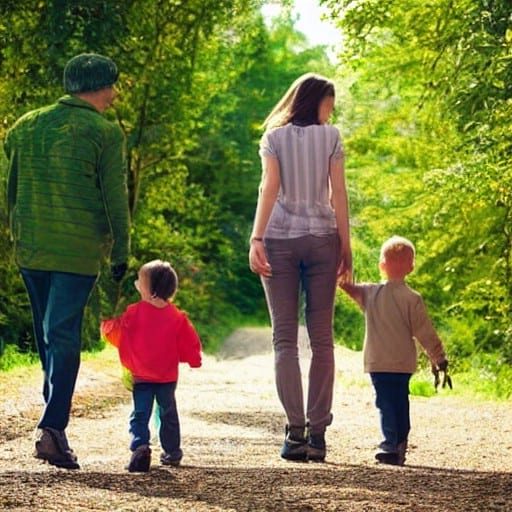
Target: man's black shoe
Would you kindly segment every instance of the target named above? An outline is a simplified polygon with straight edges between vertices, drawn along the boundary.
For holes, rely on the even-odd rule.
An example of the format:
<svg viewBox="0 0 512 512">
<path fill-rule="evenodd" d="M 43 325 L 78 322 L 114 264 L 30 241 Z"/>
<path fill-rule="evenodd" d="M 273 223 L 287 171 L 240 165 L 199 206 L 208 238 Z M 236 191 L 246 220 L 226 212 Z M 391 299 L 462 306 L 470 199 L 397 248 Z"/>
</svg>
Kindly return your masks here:
<svg viewBox="0 0 512 512">
<path fill-rule="evenodd" d="M 70 447 L 64 431 L 59 431 L 49 427 L 45 427 L 38 430 L 38 437 L 35 443 L 35 457 L 46 461 L 50 464 L 60 468 L 71 469 L 80 469 L 77 458 L 73 451 Z"/>
</svg>

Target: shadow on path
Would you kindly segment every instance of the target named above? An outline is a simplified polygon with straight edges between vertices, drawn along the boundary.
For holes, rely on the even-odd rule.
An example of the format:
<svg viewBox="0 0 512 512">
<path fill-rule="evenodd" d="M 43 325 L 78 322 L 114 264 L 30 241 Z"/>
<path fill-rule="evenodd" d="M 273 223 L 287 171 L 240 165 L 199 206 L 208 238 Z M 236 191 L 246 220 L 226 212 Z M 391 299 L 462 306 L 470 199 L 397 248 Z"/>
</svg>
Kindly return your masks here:
<svg viewBox="0 0 512 512">
<path fill-rule="evenodd" d="M 58 488 L 68 483 L 86 489 L 104 489 L 115 493 L 122 499 L 136 507 L 137 496 L 145 498 L 155 498 L 184 501 L 190 504 L 190 510 L 194 510 L 194 504 L 201 503 L 241 512 L 254 510 L 283 511 L 349 510 L 354 511 L 412 510 L 417 511 L 488 511 L 507 510 L 511 509 L 512 474 L 451 470 L 423 467 L 391 468 L 344 465 L 290 464 L 288 468 L 271 468 L 265 467 L 241 468 L 184 466 L 178 469 L 154 468 L 147 474 L 138 475 L 96 472 L 8 472 L 0 475 L 1 503 L 4 510 L 22 507 L 33 507 L 37 511 L 41 505 L 36 495 L 29 493 L 6 495 L 7 486 L 14 481 L 34 489 L 47 488 L 53 498 L 53 505 L 58 510 L 59 499 L 65 500 Z M 107 510 L 99 500 L 97 510 Z M 29 500 L 22 503 L 18 498 Z"/>
</svg>

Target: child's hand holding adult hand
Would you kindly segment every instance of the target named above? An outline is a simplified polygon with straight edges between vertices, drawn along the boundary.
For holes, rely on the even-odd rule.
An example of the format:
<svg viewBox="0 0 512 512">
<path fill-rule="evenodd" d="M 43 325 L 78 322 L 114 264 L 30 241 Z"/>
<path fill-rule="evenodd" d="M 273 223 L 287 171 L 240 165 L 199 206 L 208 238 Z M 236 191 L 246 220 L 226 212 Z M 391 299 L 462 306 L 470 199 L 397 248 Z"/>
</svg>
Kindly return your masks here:
<svg viewBox="0 0 512 512">
<path fill-rule="evenodd" d="M 337 283 L 340 288 L 342 288 L 347 285 L 353 285 L 354 283 L 353 275 L 351 270 L 344 272 L 340 274 L 338 274 Z"/>
</svg>

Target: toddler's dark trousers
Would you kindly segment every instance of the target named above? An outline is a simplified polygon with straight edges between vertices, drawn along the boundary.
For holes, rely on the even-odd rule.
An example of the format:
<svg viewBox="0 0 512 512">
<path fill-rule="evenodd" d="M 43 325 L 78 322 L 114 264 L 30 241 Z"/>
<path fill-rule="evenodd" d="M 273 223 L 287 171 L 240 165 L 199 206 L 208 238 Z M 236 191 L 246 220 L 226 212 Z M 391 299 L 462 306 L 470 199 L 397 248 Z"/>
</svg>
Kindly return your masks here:
<svg viewBox="0 0 512 512">
<path fill-rule="evenodd" d="M 163 383 L 145 383 L 134 383 L 133 396 L 134 409 L 130 417 L 130 432 L 132 437 L 130 448 L 133 452 L 140 445 L 150 444 L 150 434 L 149 425 L 154 401 L 156 400 L 160 424 L 159 436 L 162 449 L 173 458 L 177 459 L 181 458 L 180 439 L 180 426 L 175 395 L 177 382 Z"/>
</svg>

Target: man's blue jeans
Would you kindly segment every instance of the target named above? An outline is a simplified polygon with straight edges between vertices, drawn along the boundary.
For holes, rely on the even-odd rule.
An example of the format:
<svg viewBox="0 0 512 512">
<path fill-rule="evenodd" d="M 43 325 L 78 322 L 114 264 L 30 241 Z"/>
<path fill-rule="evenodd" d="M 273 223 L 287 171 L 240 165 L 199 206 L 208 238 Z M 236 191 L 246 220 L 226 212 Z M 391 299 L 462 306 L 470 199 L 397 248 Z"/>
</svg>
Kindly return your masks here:
<svg viewBox="0 0 512 512">
<path fill-rule="evenodd" d="M 407 439 L 410 429 L 409 400 L 409 381 L 412 374 L 404 373 L 395 373 L 371 372 L 370 375 L 376 394 L 376 405 L 380 412 L 381 428 L 384 440 L 380 447 L 390 452 L 395 452 L 399 443 L 401 443 Z"/>
<path fill-rule="evenodd" d="M 149 423 L 151 416 L 154 401 L 156 398 L 160 423 L 159 437 L 162 449 L 174 459 L 180 459 L 182 455 L 180 447 L 180 426 L 175 396 L 177 382 L 163 383 L 139 383 L 134 383 L 133 396 L 134 409 L 130 417 L 130 433 L 133 437 L 129 448 L 133 451 L 141 445 L 149 444 L 150 438 Z"/>
<path fill-rule="evenodd" d="M 81 341 L 81 330 L 84 310 L 97 276 L 90 276 L 61 272 L 34 270 L 21 268 L 20 271 L 29 295 L 31 305 L 36 343 L 44 374 L 43 393 L 45 408 L 38 425 L 39 428 L 50 427 L 63 432 L 68 425 L 72 398 L 80 363 Z"/>
</svg>

